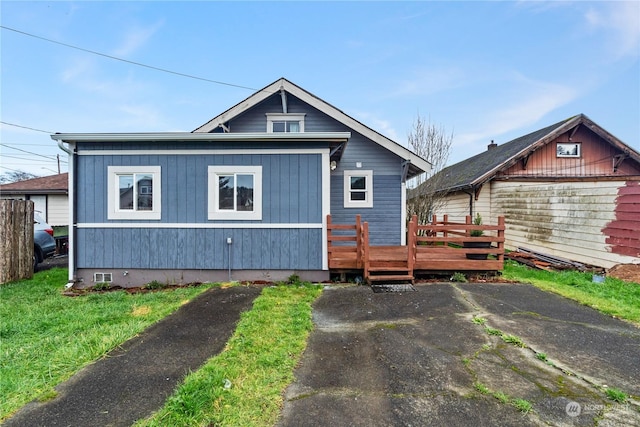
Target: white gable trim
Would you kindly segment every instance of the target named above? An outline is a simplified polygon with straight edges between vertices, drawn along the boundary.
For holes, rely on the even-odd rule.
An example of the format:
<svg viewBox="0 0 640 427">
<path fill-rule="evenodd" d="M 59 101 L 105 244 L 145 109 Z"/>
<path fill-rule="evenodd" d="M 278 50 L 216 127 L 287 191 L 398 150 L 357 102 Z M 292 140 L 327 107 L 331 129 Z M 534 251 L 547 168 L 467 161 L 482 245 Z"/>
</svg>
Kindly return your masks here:
<svg viewBox="0 0 640 427">
<path fill-rule="evenodd" d="M 235 117 L 251 108 L 282 89 L 290 93 L 310 105 L 394 153 L 424 171 L 431 171 L 431 164 L 408 149 L 359 122 L 333 106 L 285 79 L 281 78 L 208 122 L 195 130 L 194 133 L 210 132 Z"/>
</svg>

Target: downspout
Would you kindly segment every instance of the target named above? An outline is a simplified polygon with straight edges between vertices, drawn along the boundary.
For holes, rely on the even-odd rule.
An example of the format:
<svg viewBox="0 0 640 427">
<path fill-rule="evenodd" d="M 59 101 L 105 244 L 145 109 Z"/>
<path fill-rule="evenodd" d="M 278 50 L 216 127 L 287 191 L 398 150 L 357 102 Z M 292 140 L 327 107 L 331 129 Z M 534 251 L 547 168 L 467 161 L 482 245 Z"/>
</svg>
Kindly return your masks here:
<svg viewBox="0 0 640 427">
<path fill-rule="evenodd" d="M 76 280 L 75 273 L 75 261 L 76 217 L 75 188 L 77 184 L 77 163 L 76 159 L 77 155 L 77 150 L 74 145 L 73 150 L 72 150 L 64 146 L 64 142 L 62 140 L 58 140 L 58 146 L 60 149 L 68 154 L 68 159 L 69 163 L 68 167 L 69 171 L 68 183 L 69 215 L 69 236 L 68 247 L 69 251 L 68 260 L 68 283 L 67 287 L 72 287 Z"/>
<path fill-rule="evenodd" d="M 471 191 L 465 191 L 463 192 L 469 195 L 469 214 L 473 219 L 473 202 L 475 194 L 475 190 L 472 186 L 471 189 Z"/>
</svg>

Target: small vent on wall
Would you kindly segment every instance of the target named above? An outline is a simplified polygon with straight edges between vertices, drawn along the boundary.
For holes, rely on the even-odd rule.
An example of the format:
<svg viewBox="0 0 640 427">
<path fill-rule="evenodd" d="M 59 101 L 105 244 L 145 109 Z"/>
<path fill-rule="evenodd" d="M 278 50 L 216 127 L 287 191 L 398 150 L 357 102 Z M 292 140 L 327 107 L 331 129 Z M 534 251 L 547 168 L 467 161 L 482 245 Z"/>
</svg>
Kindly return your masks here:
<svg viewBox="0 0 640 427">
<path fill-rule="evenodd" d="M 99 283 L 108 282 L 108 283 L 112 282 L 112 273 L 95 272 L 94 275 L 94 282 Z"/>
</svg>

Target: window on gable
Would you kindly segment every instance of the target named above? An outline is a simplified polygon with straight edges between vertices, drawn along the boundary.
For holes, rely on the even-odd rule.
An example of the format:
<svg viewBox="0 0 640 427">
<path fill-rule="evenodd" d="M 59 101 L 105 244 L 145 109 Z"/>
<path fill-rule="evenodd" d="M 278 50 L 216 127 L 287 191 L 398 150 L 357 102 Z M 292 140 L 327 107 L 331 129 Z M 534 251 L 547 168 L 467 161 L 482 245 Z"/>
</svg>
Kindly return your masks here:
<svg viewBox="0 0 640 427">
<path fill-rule="evenodd" d="M 160 166 L 108 166 L 108 219 L 161 219 L 161 193 Z"/>
<path fill-rule="evenodd" d="M 258 220 L 262 219 L 262 166 L 209 166 L 208 171 L 209 182 L 208 219 L 212 220 L 221 219 Z"/>
<path fill-rule="evenodd" d="M 304 114 L 283 114 L 267 113 L 267 133 L 293 133 L 304 132 Z"/>
<path fill-rule="evenodd" d="M 373 172 L 370 170 L 346 170 L 344 173 L 344 208 L 369 208 L 373 207 Z"/>
</svg>

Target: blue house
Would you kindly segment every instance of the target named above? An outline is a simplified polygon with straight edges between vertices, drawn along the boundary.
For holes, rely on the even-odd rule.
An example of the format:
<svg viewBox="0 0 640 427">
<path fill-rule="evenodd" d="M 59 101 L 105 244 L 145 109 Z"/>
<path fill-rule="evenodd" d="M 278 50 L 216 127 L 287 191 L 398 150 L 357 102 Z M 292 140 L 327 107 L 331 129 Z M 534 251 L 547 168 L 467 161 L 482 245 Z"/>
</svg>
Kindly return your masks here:
<svg viewBox="0 0 640 427">
<path fill-rule="evenodd" d="M 321 281 L 329 278 L 327 254 L 327 215 L 331 215 L 332 223 L 353 223 L 357 214 L 369 223 L 371 245 L 401 245 L 405 243 L 405 222 L 406 180 L 430 170 L 429 163 L 402 146 L 359 122 L 333 106 L 285 79 L 279 79 L 191 132 L 175 133 L 84 133 L 51 135 L 69 155 L 70 238 L 69 279 L 81 287 L 106 282 L 122 286 L 139 286 L 155 279 L 163 283 L 180 283 L 227 280 L 282 280 L 295 273 L 305 280 Z"/>
</svg>

